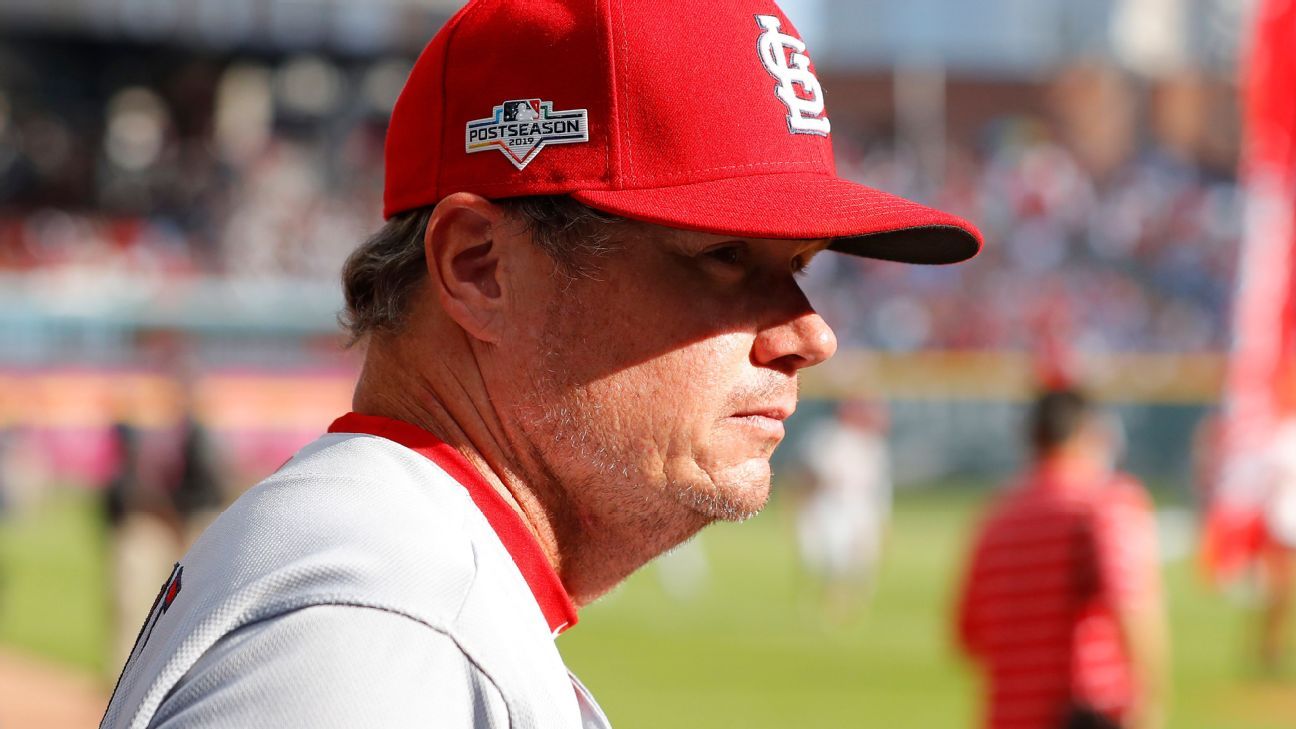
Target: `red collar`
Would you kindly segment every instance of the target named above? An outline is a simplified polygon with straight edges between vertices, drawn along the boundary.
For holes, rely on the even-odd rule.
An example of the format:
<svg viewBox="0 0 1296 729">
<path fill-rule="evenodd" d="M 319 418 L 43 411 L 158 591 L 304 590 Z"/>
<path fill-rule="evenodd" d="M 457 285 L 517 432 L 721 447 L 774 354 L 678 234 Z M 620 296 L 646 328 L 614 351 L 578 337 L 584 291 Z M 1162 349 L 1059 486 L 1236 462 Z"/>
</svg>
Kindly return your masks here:
<svg viewBox="0 0 1296 729">
<path fill-rule="evenodd" d="M 578 619 L 576 608 L 534 536 L 517 513 L 468 461 L 464 456 L 432 434 L 410 423 L 379 416 L 365 415 L 352 412 L 338 418 L 330 426 L 327 432 L 368 434 L 391 440 L 416 452 L 432 461 L 464 487 L 477 507 L 485 517 L 513 559 L 532 592 L 554 636 L 576 624 Z"/>
</svg>

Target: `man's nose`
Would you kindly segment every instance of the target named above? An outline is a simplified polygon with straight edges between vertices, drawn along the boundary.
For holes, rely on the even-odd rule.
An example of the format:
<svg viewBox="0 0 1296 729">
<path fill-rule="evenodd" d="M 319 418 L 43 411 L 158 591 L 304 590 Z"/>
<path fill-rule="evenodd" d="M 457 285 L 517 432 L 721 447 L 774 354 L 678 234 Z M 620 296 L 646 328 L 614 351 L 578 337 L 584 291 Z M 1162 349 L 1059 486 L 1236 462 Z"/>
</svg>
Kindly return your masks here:
<svg viewBox="0 0 1296 729">
<path fill-rule="evenodd" d="M 755 364 L 775 368 L 790 374 L 800 369 L 816 365 L 831 357 L 837 349 L 837 342 L 834 332 L 824 319 L 807 304 L 801 312 L 784 321 L 765 328 L 758 332 L 753 348 L 752 356 Z"/>
</svg>

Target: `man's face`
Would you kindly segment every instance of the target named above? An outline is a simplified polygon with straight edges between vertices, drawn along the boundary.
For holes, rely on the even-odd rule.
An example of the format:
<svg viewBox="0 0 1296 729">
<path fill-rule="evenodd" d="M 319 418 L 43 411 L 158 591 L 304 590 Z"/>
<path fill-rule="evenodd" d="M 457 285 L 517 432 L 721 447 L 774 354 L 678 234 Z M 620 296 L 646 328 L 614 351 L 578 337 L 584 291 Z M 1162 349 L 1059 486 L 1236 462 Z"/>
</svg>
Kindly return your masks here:
<svg viewBox="0 0 1296 729">
<path fill-rule="evenodd" d="M 636 225 L 619 250 L 598 261 L 594 275 L 572 279 L 554 274 L 546 256 L 537 249 L 511 305 L 518 326 L 499 352 L 501 370 L 495 379 L 504 390 L 495 407 L 510 408 L 521 447 L 544 466 L 549 480 L 564 490 L 585 527 L 659 529 L 683 523 L 696 527 L 717 519 L 740 520 L 755 514 L 767 501 L 770 484 L 769 457 L 784 435 L 783 422 L 796 405 L 798 369 L 825 361 L 836 349 L 835 335 L 809 305 L 793 277 L 827 242 L 741 239 Z M 508 382 L 507 372 L 526 374 Z"/>
</svg>

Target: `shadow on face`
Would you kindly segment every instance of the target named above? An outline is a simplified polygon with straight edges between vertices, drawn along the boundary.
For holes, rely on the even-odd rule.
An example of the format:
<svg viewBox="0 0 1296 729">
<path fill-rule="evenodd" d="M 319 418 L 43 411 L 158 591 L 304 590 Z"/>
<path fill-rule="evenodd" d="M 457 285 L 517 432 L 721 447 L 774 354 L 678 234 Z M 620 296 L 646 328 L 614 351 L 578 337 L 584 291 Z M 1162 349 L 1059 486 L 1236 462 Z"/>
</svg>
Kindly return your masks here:
<svg viewBox="0 0 1296 729">
<path fill-rule="evenodd" d="M 738 377 L 768 381 L 794 380 L 798 370 L 825 361 L 835 350 L 835 337 L 802 293 L 795 274 L 826 245 L 821 241 L 742 239 L 635 224 L 635 229 L 621 240 L 616 249 L 593 263 L 585 274 L 568 278 L 539 270 L 530 275 L 548 279 L 548 286 L 533 287 L 537 300 L 519 300 L 519 306 L 543 309 L 542 341 L 536 343 L 545 351 L 545 366 L 559 368 L 562 381 L 577 387 L 663 359 L 688 367 L 695 378 L 710 379 L 726 368 Z M 699 356 L 677 356 L 692 351 Z"/>
</svg>

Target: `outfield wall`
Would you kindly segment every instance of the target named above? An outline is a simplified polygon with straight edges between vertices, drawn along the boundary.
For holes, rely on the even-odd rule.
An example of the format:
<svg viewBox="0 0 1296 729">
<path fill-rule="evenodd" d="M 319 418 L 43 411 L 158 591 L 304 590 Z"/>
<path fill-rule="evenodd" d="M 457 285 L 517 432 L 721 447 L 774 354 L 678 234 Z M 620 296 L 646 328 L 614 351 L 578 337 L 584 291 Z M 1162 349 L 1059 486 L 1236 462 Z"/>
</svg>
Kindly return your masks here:
<svg viewBox="0 0 1296 729">
<path fill-rule="evenodd" d="M 954 477 L 999 478 L 1021 462 L 1019 430 L 1025 406 L 1032 392 L 1033 360 L 1026 354 L 947 351 L 906 355 L 853 351 L 841 353 L 825 366 L 807 372 L 802 385 L 802 406 L 789 425 L 789 441 L 779 452 L 776 467 L 797 456 L 798 437 L 808 423 L 829 413 L 833 400 L 859 395 L 889 402 L 892 422 L 892 450 L 898 482 L 911 483 Z M 38 456 L 51 477 L 97 484 L 112 470 L 114 455 L 108 430 L 115 421 L 129 422 L 147 433 L 164 433 L 180 422 L 186 402 L 185 389 L 170 376 L 134 369 L 49 368 L 0 370 L 0 422 L 28 455 Z M 193 379 L 189 400 L 197 417 L 216 434 L 234 471 L 253 477 L 271 470 L 348 408 L 356 371 L 353 367 L 229 370 L 207 371 Z M 1193 428 L 1216 398 L 1223 372 L 1222 357 L 1139 354 L 1084 358 L 1080 363 L 1094 393 L 1118 413 L 1128 435 L 1128 466 L 1147 478 L 1172 483 L 1187 482 Z"/>
</svg>

